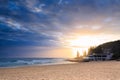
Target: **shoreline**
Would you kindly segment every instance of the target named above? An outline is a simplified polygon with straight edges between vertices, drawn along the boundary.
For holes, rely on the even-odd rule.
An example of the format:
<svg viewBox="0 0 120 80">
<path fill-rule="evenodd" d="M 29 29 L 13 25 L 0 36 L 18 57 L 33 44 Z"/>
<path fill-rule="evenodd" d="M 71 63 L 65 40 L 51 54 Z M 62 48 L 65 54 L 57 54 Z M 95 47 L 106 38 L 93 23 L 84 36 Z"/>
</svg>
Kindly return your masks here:
<svg viewBox="0 0 120 80">
<path fill-rule="evenodd" d="M 66 65 L 70 65 L 79 64 L 84 63 L 82 64 L 93 63 L 102 63 L 106 62 L 104 63 L 109 62 L 119 62 L 120 64 L 120 61 L 113 60 L 105 61 L 91 61 L 87 62 L 81 61 L 75 61 L 67 60 L 70 62 L 64 63 L 54 63 L 48 64 L 50 63 L 46 64 L 36 64 L 26 65 L 16 66 L 4 67 L 0 67 L 0 69 L 8 69 L 21 68 L 25 68 L 29 67 L 27 68 L 32 67 L 42 67 L 49 66 L 53 66 Z"/>
<path fill-rule="evenodd" d="M 36 64 L 26 65 L 16 66 L 12 66 L 8 67 L 10 66 L 6 67 L 0 67 L 0 69 L 6 69 L 13 68 L 17 68 L 30 67 L 37 67 L 46 66 L 50 66 L 63 65 L 72 64 L 76 64 L 80 62 L 72 62 L 68 61 L 70 62 L 60 63 L 54 63 L 42 64 Z"/>
<path fill-rule="evenodd" d="M 65 64 L 51 65 L 35 66 L 28 66 L 13 68 L 0 68 L 0 80 L 81 80 L 79 79 L 84 80 L 120 80 L 120 75 L 119 77 L 120 71 L 120 62 L 118 61 L 103 61 L 105 62 L 100 61 L 98 62 L 85 62 L 70 64 Z"/>
<path fill-rule="evenodd" d="M 69 64 L 73 63 L 69 61 L 65 61 L 67 60 L 63 58 L 7 58 L 9 59 L 2 58 L 4 59 L 0 59 L 0 68 L 10 68 L 8 67 L 12 68 L 17 67 L 32 66 L 38 66 L 47 65 L 51 65 L 64 64 Z"/>
</svg>

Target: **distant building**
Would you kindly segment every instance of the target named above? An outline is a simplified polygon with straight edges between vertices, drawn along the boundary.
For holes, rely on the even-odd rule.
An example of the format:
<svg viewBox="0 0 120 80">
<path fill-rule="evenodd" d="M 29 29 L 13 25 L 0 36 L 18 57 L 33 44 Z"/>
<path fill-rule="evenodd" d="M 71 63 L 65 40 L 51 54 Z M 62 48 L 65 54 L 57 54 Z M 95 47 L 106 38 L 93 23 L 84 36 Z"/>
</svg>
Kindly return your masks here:
<svg viewBox="0 0 120 80">
<path fill-rule="evenodd" d="M 92 54 L 94 55 L 90 55 L 84 58 L 84 59 L 88 59 L 90 61 L 99 61 L 110 60 L 111 59 L 113 54 Z"/>
<path fill-rule="evenodd" d="M 113 53 L 110 53 L 110 49 L 105 49 L 104 48 L 103 53 L 99 54 L 101 53 L 97 54 L 95 53 L 86 57 L 84 57 L 85 60 L 94 61 L 99 61 L 108 60 L 112 59 Z"/>
</svg>

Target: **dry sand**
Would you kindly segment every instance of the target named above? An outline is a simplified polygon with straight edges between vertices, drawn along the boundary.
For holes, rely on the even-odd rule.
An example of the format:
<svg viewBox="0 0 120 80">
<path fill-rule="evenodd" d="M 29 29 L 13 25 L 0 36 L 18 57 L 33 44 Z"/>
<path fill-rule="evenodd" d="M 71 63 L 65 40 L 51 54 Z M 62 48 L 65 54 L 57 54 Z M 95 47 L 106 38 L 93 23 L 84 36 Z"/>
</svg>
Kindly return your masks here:
<svg viewBox="0 0 120 80">
<path fill-rule="evenodd" d="M 1 68 L 0 71 L 0 80 L 120 80 L 120 62 L 116 61 L 107 61 L 103 62 L 84 62 L 72 64 L 55 65 L 49 66 L 30 66 L 26 67 L 12 68 L 3 68 L 5 69 Z"/>
</svg>

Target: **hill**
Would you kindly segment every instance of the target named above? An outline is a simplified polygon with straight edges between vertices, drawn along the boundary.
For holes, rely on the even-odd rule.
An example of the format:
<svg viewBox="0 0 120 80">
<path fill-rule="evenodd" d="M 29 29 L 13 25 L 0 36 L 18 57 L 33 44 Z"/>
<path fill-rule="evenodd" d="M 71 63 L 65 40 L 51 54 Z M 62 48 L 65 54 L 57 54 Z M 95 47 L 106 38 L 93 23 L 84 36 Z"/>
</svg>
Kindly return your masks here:
<svg viewBox="0 0 120 80">
<path fill-rule="evenodd" d="M 96 47 L 91 47 L 89 50 L 88 54 L 106 54 L 107 52 L 112 53 L 113 53 L 113 55 L 112 59 L 119 59 L 120 57 L 120 40 L 116 40 L 118 41 L 115 41 L 104 43 Z"/>
</svg>

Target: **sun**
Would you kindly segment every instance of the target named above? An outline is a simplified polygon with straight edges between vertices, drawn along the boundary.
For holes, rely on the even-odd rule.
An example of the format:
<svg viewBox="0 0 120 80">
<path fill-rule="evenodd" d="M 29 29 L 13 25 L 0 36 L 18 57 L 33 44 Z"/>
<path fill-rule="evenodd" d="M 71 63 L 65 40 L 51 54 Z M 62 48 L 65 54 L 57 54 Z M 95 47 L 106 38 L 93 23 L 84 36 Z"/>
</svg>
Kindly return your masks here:
<svg viewBox="0 0 120 80">
<path fill-rule="evenodd" d="M 99 44 L 101 41 L 96 38 L 86 36 L 84 37 L 80 37 L 76 39 L 70 41 L 70 45 L 76 47 L 83 47 L 87 48 L 91 46 L 95 46 Z"/>
<path fill-rule="evenodd" d="M 74 58 L 77 54 L 78 51 L 82 57 L 83 54 L 84 55 L 85 50 L 87 52 L 88 52 L 88 48 L 92 46 L 96 46 L 101 43 L 101 40 L 100 39 L 96 37 L 86 36 L 81 36 L 83 37 L 78 37 L 75 39 L 69 41 L 69 43 L 72 48 L 73 52 L 73 54 Z"/>
</svg>

